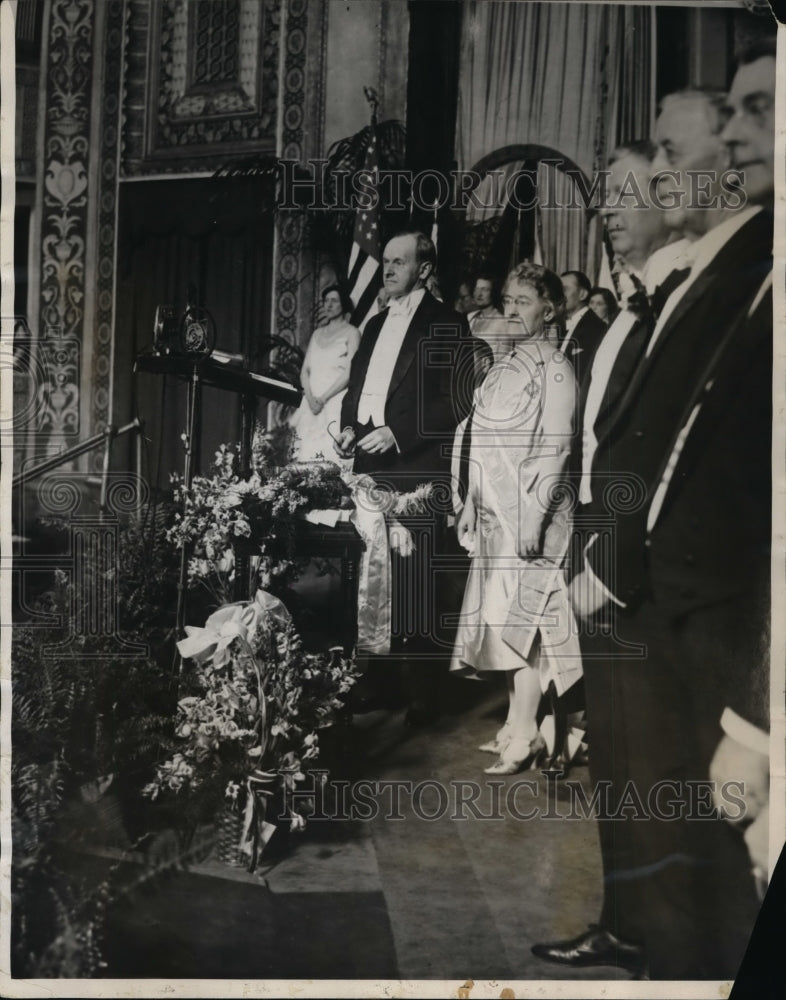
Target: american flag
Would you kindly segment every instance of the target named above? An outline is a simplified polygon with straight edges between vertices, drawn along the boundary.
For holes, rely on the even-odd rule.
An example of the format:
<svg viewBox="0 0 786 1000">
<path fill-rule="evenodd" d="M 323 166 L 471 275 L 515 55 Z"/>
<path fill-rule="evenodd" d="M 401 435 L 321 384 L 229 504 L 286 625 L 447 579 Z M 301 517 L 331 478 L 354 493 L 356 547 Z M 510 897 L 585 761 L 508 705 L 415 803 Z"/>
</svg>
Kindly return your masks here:
<svg viewBox="0 0 786 1000">
<path fill-rule="evenodd" d="M 350 254 L 348 283 L 352 300 L 355 305 L 352 322 L 362 331 L 367 320 L 377 312 L 376 298 L 382 284 L 380 218 L 378 204 L 373 207 L 358 207 L 355 222 L 352 249 Z M 376 189 L 378 175 L 378 155 L 376 131 L 372 125 L 364 162 L 363 171 L 369 177 L 364 186 L 367 190 L 371 178 Z"/>
</svg>

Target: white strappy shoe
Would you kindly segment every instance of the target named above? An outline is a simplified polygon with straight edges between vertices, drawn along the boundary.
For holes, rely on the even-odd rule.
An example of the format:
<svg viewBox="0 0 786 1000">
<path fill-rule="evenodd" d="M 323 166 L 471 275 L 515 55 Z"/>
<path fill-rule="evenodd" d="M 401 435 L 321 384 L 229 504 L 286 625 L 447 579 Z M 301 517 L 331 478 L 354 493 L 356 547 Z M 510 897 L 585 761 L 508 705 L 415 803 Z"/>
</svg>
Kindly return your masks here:
<svg viewBox="0 0 786 1000">
<path fill-rule="evenodd" d="M 479 751 L 499 755 L 501 755 L 509 743 L 512 737 L 512 728 L 509 722 L 506 721 L 493 739 L 477 747 Z"/>
<path fill-rule="evenodd" d="M 516 738 L 510 740 L 497 762 L 484 769 L 485 774 L 510 775 L 534 768 L 547 752 L 546 742 L 539 732 L 533 740 L 520 739 Z"/>
</svg>

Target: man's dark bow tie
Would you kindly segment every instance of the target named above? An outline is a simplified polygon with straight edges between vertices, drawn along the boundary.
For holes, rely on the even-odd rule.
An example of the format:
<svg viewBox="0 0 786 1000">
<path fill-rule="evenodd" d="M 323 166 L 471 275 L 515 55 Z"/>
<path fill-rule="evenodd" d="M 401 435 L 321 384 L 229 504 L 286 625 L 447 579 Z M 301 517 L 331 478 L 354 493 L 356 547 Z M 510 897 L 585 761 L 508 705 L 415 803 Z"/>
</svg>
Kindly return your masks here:
<svg viewBox="0 0 786 1000">
<path fill-rule="evenodd" d="M 650 303 L 655 316 L 659 316 L 666 302 L 674 290 L 678 287 L 689 277 L 691 267 L 684 267 L 670 272 L 663 282 L 655 288 L 650 298 Z"/>
<path fill-rule="evenodd" d="M 690 266 L 671 271 L 663 281 L 654 290 L 651 295 L 647 293 L 645 286 L 635 274 L 629 272 L 628 276 L 634 285 L 635 292 L 627 298 L 626 308 L 639 318 L 654 322 L 659 316 L 666 302 L 674 290 L 686 280 L 690 273 Z"/>
</svg>

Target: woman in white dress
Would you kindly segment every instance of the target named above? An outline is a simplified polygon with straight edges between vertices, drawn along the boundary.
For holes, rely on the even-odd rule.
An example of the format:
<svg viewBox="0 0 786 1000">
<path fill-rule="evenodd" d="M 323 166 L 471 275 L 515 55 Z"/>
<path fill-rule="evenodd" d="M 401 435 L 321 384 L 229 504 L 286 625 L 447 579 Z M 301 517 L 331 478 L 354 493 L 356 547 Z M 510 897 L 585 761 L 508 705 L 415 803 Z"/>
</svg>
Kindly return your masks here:
<svg viewBox="0 0 786 1000">
<path fill-rule="evenodd" d="M 296 433 L 294 456 L 295 461 L 308 461 L 320 458 L 336 461 L 332 435 L 340 433 L 341 404 L 348 383 L 352 359 L 358 348 L 360 332 L 347 321 L 352 309 L 352 301 L 338 285 L 329 285 L 322 293 L 322 303 L 325 322 L 314 331 L 308 345 L 301 372 L 301 381 L 304 393 L 300 406 L 289 420 Z"/>
<path fill-rule="evenodd" d="M 540 266 L 524 261 L 507 277 L 503 302 L 511 350 L 496 360 L 476 392 L 472 411 L 457 435 L 456 447 L 469 455 L 466 498 L 457 521 L 458 540 L 472 557 L 451 668 L 473 676 L 486 671 L 506 671 L 509 695 L 509 715 L 498 735 L 481 749 L 499 753 L 499 759 L 486 773 L 511 774 L 532 765 L 546 748 L 535 721 L 544 681 L 560 678 L 568 687 L 582 672 L 562 570 L 570 535 L 570 520 L 566 492 L 559 487 L 570 446 L 576 386 L 571 367 L 548 330 L 564 300 L 560 277 Z"/>
</svg>

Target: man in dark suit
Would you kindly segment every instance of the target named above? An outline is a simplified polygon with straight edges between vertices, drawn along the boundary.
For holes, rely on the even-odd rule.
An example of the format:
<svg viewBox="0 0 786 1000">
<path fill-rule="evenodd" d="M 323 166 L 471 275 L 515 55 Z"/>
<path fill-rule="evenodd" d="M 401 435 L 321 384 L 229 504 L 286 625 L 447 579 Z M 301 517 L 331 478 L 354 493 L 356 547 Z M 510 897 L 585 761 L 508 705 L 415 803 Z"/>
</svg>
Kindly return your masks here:
<svg viewBox="0 0 786 1000">
<path fill-rule="evenodd" d="M 648 296 L 667 282 L 670 287 L 684 278 L 686 273 L 678 269 L 682 246 L 663 247 L 669 236 L 663 210 L 647 197 L 657 147 L 649 140 L 637 140 L 615 150 L 610 159 L 604 220 L 614 254 L 622 298 L 621 308 L 595 352 L 592 364 L 579 389 L 576 429 L 570 460 L 573 487 L 578 501 L 574 515 L 573 560 L 580 565 L 583 548 L 598 524 L 592 509 L 593 494 L 599 501 L 613 481 L 612 474 L 592 471 L 597 437 L 623 392 L 643 354 L 653 326 L 653 315 Z M 642 966 L 643 957 L 638 942 L 629 940 L 635 917 L 629 914 L 624 884 L 616 888 L 606 885 L 597 931 L 576 940 L 533 945 L 533 952 L 539 957 L 562 964 L 614 964 L 635 971 Z M 615 708 L 611 694 L 611 659 L 620 652 L 612 636 L 602 629 L 583 630 L 580 636 L 588 726 L 590 774 L 595 787 L 611 779 L 611 763 L 603 733 L 609 729 Z M 616 860 L 617 840 L 613 823 L 600 821 L 599 832 L 604 875 L 614 871 Z M 647 199 L 645 208 L 639 200 L 621 196 L 633 184 Z"/>
<path fill-rule="evenodd" d="M 342 406 L 342 431 L 336 449 L 344 456 L 354 455 L 354 471 L 371 475 L 380 485 L 407 493 L 425 482 L 435 486 L 435 506 L 449 510 L 450 484 L 450 450 L 456 425 L 468 412 L 474 380 L 474 345 L 465 318 L 434 298 L 424 287 L 437 262 L 433 242 L 420 232 L 405 232 L 388 241 L 383 253 L 383 280 L 389 297 L 388 308 L 369 320 L 351 368 L 350 380 Z M 432 514 L 404 522 L 414 536 L 415 550 L 409 557 L 393 554 L 392 653 L 403 659 L 410 701 L 410 722 L 425 720 L 436 711 L 438 672 L 433 666 L 447 662 L 451 649 L 451 636 L 439 624 L 444 609 L 438 598 L 445 592 L 429 578 L 429 557 L 446 546 L 444 514 L 436 510 Z"/>
<path fill-rule="evenodd" d="M 610 157 L 606 207 L 603 214 L 609 241 L 614 252 L 614 263 L 620 288 L 621 309 L 602 337 L 579 389 L 576 428 L 570 463 L 581 511 L 591 500 L 591 467 L 596 443 L 595 424 L 604 422 L 626 385 L 644 349 L 652 327 L 652 309 L 648 296 L 674 283 L 674 273 L 679 267 L 682 257 L 682 244 L 663 247 L 670 235 L 664 212 L 648 199 L 644 207 L 639 200 L 623 197 L 625 186 L 633 182 L 646 198 L 657 148 L 651 140 L 637 140 L 618 148 Z"/>
<path fill-rule="evenodd" d="M 560 349 L 573 363 L 578 386 L 580 385 L 585 374 L 589 369 L 595 352 L 606 330 L 606 325 L 588 306 L 592 285 L 585 273 L 575 270 L 565 272 L 561 275 L 565 300 L 565 332 L 560 344 Z"/>
<path fill-rule="evenodd" d="M 708 404 L 687 440 L 674 473 L 677 482 L 690 477 L 705 490 L 712 487 L 717 471 L 718 450 L 727 434 L 739 444 L 734 459 L 735 495 L 752 499 L 755 507 L 735 511 L 729 523 L 714 526 L 735 540 L 736 558 L 754 557 L 754 565 L 743 582 L 752 585 L 754 596 L 751 615 L 741 623 L 747 628 L 744 659 L 735 660 L 725 684 L 724 707 L 720 722 L 723 733 L 710 766 L 710 775 L 720 788 L 725 781 L 745 779 L 745 839 L 760 888 L 766 881 L 769 853 L 769 673 L 767 666 L 769 599 L 769 554 L 768 537 L 770 480 L 767 475 L 772 422 L 771 380 L 772 290 L 771 273 L 761 286 L 749 310 L 745 328 L 754 339 L 731 344 L 713 388 L 714 408 Z M 731 167 L 744 171 L 744 190 L 749 200 L 768 207 L 772 201 L 774 181 L 774 106 L 775 50 L 774 39 L 749 47 L 743 54 L 726 103 L 727 124 L 722 135 L 730 151 Z M 748 440 L 742 440 L 732 430 L 742 422 L 749 426 Z M 709 429 L 712 446 L 705 443 Z M 768 955 L 773 969 L 775 954 Z M 664 506 L 664 522 L 669 509 Z"/>
<path fill-rule="evenodd" d="M 616 822 L 615 867 L 606 878 L 628 896 L 626 935 L 643 946 L 652 979 L 732 978 L 744 951 L 758 904 L 744 842 L 715 812 L 708 778 L 710 761 L 720 738 L 720 717 L 729 692 L 763 670 L 760 652 L 769 566 L 771 317 L 767 312 L 766 286 L 771 265 L 772 217 L 766 209 L 721 198 L 712 205 L 682 203 L 681 231 L 694 237 L 690 275 L 666 301 L 640 363 L 599 439 L 592 470 L 636 478 L 637 494 L 612 512 L 595 505 L 599 524 L 608 523 L 585 552 L 585 568 L 572 582 L 573 605 L 580 616 L 607 623 L 622 650 L 611 667 L 610 695 L 615 704 L 604 739 L 611 766 L 611 813 L 619 812 L 621 790 L 633 786 L 644 815 L 624 811 Z M 689 194 L 685 174 L 671 173 L 672 192 Z M 775 136 L 770 116 L 769 149 Z M 720 174 L 724 155 L 714 165 Z"/>
</svg>

